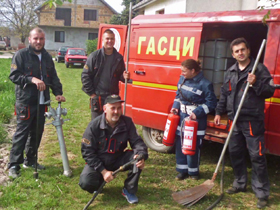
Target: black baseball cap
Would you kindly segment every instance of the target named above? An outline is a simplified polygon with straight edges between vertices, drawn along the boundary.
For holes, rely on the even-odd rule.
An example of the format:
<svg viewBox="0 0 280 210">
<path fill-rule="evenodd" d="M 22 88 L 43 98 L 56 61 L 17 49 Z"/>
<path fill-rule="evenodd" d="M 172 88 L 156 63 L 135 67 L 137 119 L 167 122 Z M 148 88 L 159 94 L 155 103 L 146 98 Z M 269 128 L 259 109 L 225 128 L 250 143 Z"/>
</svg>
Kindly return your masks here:
<svg viewBox="0 0 280 210">
<path fill-rule="evenodd" d="M 105 100 L 105 104 L 110 103 L 108 104 L 112 104 L 118 102 L 123 102 L 125 101 L 120 99 L 122 98 L 118 95 L 112 94 L 114 95 L 109 95 Z"/>
</svg>

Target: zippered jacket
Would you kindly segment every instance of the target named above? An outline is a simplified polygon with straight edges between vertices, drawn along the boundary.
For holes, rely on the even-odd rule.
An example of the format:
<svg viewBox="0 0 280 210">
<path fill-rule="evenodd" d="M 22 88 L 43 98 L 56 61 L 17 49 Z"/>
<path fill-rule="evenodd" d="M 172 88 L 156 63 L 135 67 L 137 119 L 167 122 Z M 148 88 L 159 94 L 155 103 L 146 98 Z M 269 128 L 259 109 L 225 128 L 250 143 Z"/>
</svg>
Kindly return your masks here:
<svg viewBox="0 0 280 210">
<path fill-rule="evenodd" d="M 104 48 L 95 51 L 90 54 L 85 65 L 81 76 L 81 80 L 83 85 L 82 90 L 91 97 L 92 94 L 96 94 L 95 91 L 98 85 L 102 71 L 103 71 L 105 60 L 105 55 Z M 112 72 L 114 72 L 111 76 L 111 84 L 107 84 L 111 87 L 109 88 L 110 92 L 108 95 L 113 94 L 119 94 L 119 81 L 120 81 L 124 82 L 125 80 L 123 76 L 123 73 L 125 69 L 123 57 L 120 53 L 119 54 L 115 48 L 113 50 L 114 61 L 112 64 Z"/>
<path fill-rule="evenodd" d="M 16 84 L 15 90 L 17 103 L 28 104 L 32 105 L 38 103 L 38 93 L 37 86 L 31 82 L 33 77 L 35 77 L 41 80 L 41 70 L 42 72 L 43 80 L 46 85 L 46 90 L 44 91 L 45 101 L 50 100 L 50 93 L 49 88 L 51 88 L 53 93 L 55 96 L 63 94 L 62 85 L 57 75 L 54 63 L 50 54 L 44 49 L 41 53 L 42 54 L 41 63 L 38 57 L 30 46 L 27 48 L 21 49 L 15 53 L 12 60 L 10 76 L 9 77 L 12 82 Z"/>
<path fill-rule="evenodd" d="M 117 158 L 124 154 L 124 150 L 128 147 L 128 142 L 135 154 L 143 154 L 145 161 L 148 157 L 147 147 L 142 139 L 137 133 L 136 128 L 131 118 L 123 115 L 120 118 L 118 123 L 114 129 L 113 133 L 109 136 L 107 130 L 109 125 L 106 124 L 105 112 L 90 122 L 84 133 L 81 145 L 81 149 L 82 155 L 87 164 L 91 167 L 100 172 L 105 169 L 107 165 L 113 165 Z"/>
<path fill-rule="evenodd" d="M 239 121 L 264 120 L 265 99 L 273 96 L 275 89 L 273 85 L 272 78 L 267 68 L 263 64 L 259 63 L 255 72 L 256 78 L 256 82 L 249 89 L 246 96 L 238 118 Z M 251 56 L 250 59 L 251 61 L 242 74 L 240 78 L 238 78 L 238 62 L 237 62 L 227 70 L 224 78 L 224 82 L 221 88 L 221 93 L 219 101 L 216 110 L 216 115 L 221 115 L 227 112 L 229 120 L 233 120 L 241 99 L 246 86 L 247 82 L 248 73 L 252 71 L 255 61 Z"/>
</svg>

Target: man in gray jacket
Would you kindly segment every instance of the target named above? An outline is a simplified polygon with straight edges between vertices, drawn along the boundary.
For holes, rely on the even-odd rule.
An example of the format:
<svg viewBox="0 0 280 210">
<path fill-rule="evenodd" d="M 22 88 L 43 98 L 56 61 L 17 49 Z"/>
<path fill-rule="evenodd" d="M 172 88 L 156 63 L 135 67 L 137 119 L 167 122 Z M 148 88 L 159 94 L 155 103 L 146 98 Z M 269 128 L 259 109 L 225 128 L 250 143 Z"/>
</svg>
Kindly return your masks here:
<svg viewBox="0 0 280 210">
<path fill-rule="evenodd" d="M 243 38 L 239 38 L 232 41 L 231 45 L 232 55 L 237 61 L 234 65 L 227 70 L 223 86 L 221 88 L 221 95 L 216 110 L 216 115 L 214 120 L 217 125 L 220 124 L 220 119 L 222 114 L 227 113 L 230 124 L 233 120 L 239 105 L 247 82 L 249 82 L 250 86 L 245 99 L 231 137 L 229 144 L 229 152 L 235 177 L 232 188 L 227 190 L 228 195 L 246 191 L 247 181 L 247 170 L 245 158 L 247 148 L 248 149 L 252 165 L 252 188 L 258 198 L 257 207 L 260 208 L 264 208 L 267 204 L 269 193 L 269 184 L 265 154 L 265 149 L 264 134 L 265 130 L 264 123 L 264 117 L 265 99 L 272 97 L 274 93 L 274 89 L 271 76 L 268 70 L 263 64 L 259 63 L 256 70 L 255 74 L 251 74 L 252 69 L 255 61 L 250 55 L 250 49 L 247 41 Z"/>
</svg>

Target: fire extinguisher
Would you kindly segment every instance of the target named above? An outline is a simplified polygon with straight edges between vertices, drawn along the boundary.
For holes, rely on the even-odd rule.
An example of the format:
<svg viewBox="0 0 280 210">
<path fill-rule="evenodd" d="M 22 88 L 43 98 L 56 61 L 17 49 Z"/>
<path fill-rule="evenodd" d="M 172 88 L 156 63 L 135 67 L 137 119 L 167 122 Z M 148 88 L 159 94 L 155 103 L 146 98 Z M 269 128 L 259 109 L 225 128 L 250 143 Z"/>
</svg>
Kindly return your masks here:
<svg viewBox="0 0 280 210">
<path fill-rule="evenodd" d="M 182 141 L 182 153 L 186 155 L 194 155 L 196 151 L 197 136 L 198 122 L 194 120 L 192 120 L 188 117 L 184 119 L 184 122 L 182 122 L 184 134 Z"/>
<path fill-rule="evenodd" d="M 165 128 L 163 139 L 162 143 L 167 146 L 173 146 L 175 141 L 175 136 L 178 124 L 179 124 L 180 116 L 175 114 L 176 113 L 170 113 L 168 116 Z"/>
</svg>

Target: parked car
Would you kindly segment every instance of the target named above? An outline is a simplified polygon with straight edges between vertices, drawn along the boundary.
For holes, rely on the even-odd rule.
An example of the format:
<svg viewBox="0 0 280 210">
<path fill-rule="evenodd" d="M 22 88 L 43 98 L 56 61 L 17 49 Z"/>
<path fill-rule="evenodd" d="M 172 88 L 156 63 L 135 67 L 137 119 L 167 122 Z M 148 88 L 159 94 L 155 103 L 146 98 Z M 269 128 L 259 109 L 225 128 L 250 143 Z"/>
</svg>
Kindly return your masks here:
<svg viewBox="0 0 280 210">
<path fill-rule="evenodd" d="M 6 42 L 4 41 L 0 41 L 0 49 L 6 50 Z"/>
<path fill-rule="evenodd" d="M 68 48 L 65 57 L 65 64 L 67 69 L 70 66 L 78 66 L 83 67 L 85 65 L 87 58 L 85 50 L 81 48 Z"/>
<path fill-rule="evenodd" d="M 56 55 L 55 59 L 59 64 L 60 61 L 64 61 L 64 59 L 66 52 L 68 48 L 74 48 L 71 46 L 63 46 L 59 48 Z"/>
</svg>

